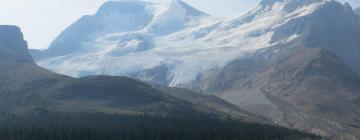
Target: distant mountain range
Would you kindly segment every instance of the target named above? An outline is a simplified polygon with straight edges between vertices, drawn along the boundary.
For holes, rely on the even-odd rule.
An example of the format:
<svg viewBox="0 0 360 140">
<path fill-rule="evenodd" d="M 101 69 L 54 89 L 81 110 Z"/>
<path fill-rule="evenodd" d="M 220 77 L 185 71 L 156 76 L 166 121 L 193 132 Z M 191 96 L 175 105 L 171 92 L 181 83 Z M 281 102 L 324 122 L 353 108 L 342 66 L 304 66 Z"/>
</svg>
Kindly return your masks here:
<svg viewBox="0 0 360 140">
<path fill-rule="evenodd" d="M 179 0 L 171 0 L 167 3 L 159 4 L 135 1 L 106 2 L 95 15 L 84 16 L 69 27 L 54 40 L 47 50 L 31 50 L 30 52 L 40 66 L 59 73 L 75 77 L 82 77 L 92 75 L 102 75 L 125 76 L 148 82 L 167 86 L 188 88 L 195 91 L 218 96 L 253 114 L 263 117 L 285 126 L 330 136 L 335 139 L 352 140 L 360 139 L 360 103 L 360 39 L 360 26 L 359 9 L 354 9 L 348 4 L 344 4 L 331 0 L 261 0 L 258 5 L 242 16 L 230 18 L 222 18 L 214 17 L 198 10 Z"/>
<path fill-rule="evenodd" d="M 358 18 L 348 5 L 342 5 L 334 1 L 316 0 L 310 0 L 300 1 L 296 0 L 274 1 L 263 0 L 255 8 L 242 16 L 234 18 L 216 18 L 195 9 L 180 0 L 172 0 L 163 4 L 158 4 L 134 1 L 106 2 L 95 15 L 82 17 L 63 32 L 52 42 L 48 50 L 42 51 L 31 51 L 38 64 L 44 67 L 62 74 L 78 77 L 90 75 L 119 75 L 172 86 L 177 86 L 194 82 L 217 70 L 221 69 L 227 64 L 236 59 L 251 57 L 254 53 L 266 49 L 274 49 L 277 45 L 292 44 L 296 47 L 301 46 L 317 48 L 326 48 L 339 56 L 359 74 L 360 70 L 357 59 L 359 50 L 356 44 L 360 44 L 356 38 L 360 33 Z"/>
<path fill-rule="evenodd" d="M 313 140 L 322 139 L 321 137 L 293 130 L 268 125 L 268 120 L 253 115 L 215 96 L 199 94 L 188 90 L 177 88 L 170 88 L 162 85 L 148 84 L 125 77 L 93 76 L 77 79 L 53 73 L 36 65 L 27 52 L 27 45 L 19 28 L 15 26 L 0 25 L 0 115 L 0 138 L 6 140 L 52 139 L 69 140 L 107 139 L 111 140 L 120 139 L 132 139 L 147 140 L 152 138 L 161 140 L 172 139 L 204 139 L 209 140 L 221 138 L 238 139 L 248 138 L 257 139 L 285 140 L 289 139 L 304 140 Z"/>
<path fill-rule="evenodd" d="M 257 120 L 251 114 L 244 112 L 235 106 L 214 96 L 208 95 L 202 95 L 192 92 L 191 95 L 186 95 L 191 91 L 160 86 L 151 86 L 138 81 L 123 77 L 94 76 L 77 79 L 53 73 L 49 71 L 37 66 L 27 52 L 27 45 L 23 38 L 19 28 L 14 26 L 0 26 L 0 79 L 0 95 L 1 113 L 8 112 L 16 114 L 21 114 L 38 110 L 53 112 L 99 112 L 113 114 L 155 114 L 169 116 L 190 116 L 204 114 L 226 116 L 230 115 L 236 118 L 247 120 Z M 185 94 L 178 95 L 180 92 Z"/>
</svg>

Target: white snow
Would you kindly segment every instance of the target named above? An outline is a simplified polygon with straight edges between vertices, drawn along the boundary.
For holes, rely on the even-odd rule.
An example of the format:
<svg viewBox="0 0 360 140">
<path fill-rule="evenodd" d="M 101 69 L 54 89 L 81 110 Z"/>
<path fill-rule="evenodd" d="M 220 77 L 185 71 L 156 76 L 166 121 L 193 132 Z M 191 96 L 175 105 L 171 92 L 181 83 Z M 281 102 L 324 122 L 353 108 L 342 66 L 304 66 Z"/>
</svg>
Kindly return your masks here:
<svg viewBox="0 0 360 140">
<path fill-rule="evenodd" d="M 142 71 L 148 70 L 161 65 L 167 66 L 169 70 L 164 75 L 169 81 L 169 86 L 175 86 L 192 82 L 198 80 L 203 74 L 223 67 L 232 60 L 250 55 L 260 49 L 272 46 L 270 42 L 272 38 L 274 29 L 284 24 L 292 19 L 307 15 L 311 13 L 323 3 L 315 3 L 306 5 L 289 12 L 283 10 L 287 2 L 278 2 L 269 7 L 264 8 L 259 5 L 253 10 L 242 16 L 234 18 L 215 18 L 199 12 L 186 6 L 183 2 L 177 0 L 173 0 L 164 4 L 151 4 L 146 7 L 148 13 L 142 13 L 139 15 L 146 15 L 146 18 L 135 15 L 130 16 L 106 14 L 104 22 L 109 23 L 115 21 L 116 25 L 112 24 L 106 27 L 107 32 L 102 32 L 94 36 L 91 41 L 84 41 L 80 50 L 63 56 L 48 58 L 37 62 L 39 65 L 59 73 L 77 77 L 103 74 L 110 75 L 131 76 Z M 117 30 L 120 28 L 114 26 L 130 26 L 135 21 L 139 21 L 135 27 L 125 27 L 132 30 Z M 299 36 L 295 34 L 281 41 L 282 42 L 287 42 L 295 39 Z M 119 22 L 125 20 L 124 25 Z M 111 32 L 114 27 L 116 32 Z M 149 21 L 142 19 L 146 19 L 150 17 Z"/>
</svg>

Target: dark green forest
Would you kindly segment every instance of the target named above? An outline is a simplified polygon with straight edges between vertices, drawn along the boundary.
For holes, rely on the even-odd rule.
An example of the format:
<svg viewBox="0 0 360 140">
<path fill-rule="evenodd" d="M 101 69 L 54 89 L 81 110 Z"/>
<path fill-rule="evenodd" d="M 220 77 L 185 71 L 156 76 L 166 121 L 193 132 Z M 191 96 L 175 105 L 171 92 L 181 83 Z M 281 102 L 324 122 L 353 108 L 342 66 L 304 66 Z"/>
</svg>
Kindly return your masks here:
<svg viewBox="0 0 360 140">
<path fill-rule="evenodd" d="M 0 140 L 291 140 L 304 139 L 309 140 L 322 139 L 314 135 L 279 127 L 259 124 L 246 123 L 230 120 L 200 119 L 182 118 L 175 118 L 156 116 L 127 116 L 96 114 L 61 114 L 59 115 L 47 115 L 24 117 L 8 116 L 1 121 L 0 136 Z"/>
</svg>

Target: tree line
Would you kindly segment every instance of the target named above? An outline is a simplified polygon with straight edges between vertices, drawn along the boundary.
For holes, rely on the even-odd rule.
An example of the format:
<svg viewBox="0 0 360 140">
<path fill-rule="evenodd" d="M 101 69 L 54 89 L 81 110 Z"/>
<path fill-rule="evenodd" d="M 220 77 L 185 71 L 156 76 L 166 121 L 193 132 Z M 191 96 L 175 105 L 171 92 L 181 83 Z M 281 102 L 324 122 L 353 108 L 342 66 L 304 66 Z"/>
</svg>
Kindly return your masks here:
<svg viewBox="0 0 360 140">
<path fill-rule="evenodd" d="M 304 133 L 299 131 L 268 125 L 251 123 L 247 123 L 231 120 L 219 120 L 207 118 L 200 119 L 186 118 L 178 118 L 159 116 L 151 116 L 143 115 L 139 116 L 119 115 L 91 114 L 83 113 L 85 114 L 60 114 L 20 117 L 11 116 L 11 119 L 2 119 L 0 126 L 0 139 L 3 140 L 288 140 L 307 139 L 311 140 L 321 139 L 321 137 L 311 134 Z"/>
</svg>

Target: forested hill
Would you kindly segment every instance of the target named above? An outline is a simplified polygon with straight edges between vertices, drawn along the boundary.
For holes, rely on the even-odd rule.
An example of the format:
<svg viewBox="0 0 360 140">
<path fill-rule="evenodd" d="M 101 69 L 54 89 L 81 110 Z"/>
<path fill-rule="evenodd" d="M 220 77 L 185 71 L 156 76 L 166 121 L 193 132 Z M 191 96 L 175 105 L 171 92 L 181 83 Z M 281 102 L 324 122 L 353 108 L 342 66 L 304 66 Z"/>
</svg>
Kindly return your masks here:
<svg viewBox="0 0 360 140">
<path fill-rule="evenodd" d="M 216 120 L 208 118 L 200 119 L 185 119 L 156 116 L 123 116 L 115 115 L 93 114 L 44 114 L 40 116 L 15 117 L 10 115 L 11 121 L 0 122 L 0 140 L 318 140 L 322 139 L 321 137 L 294 130 L 274 126 L 251 123 L 244 123 L 232 120 Z"/>
</svg>

